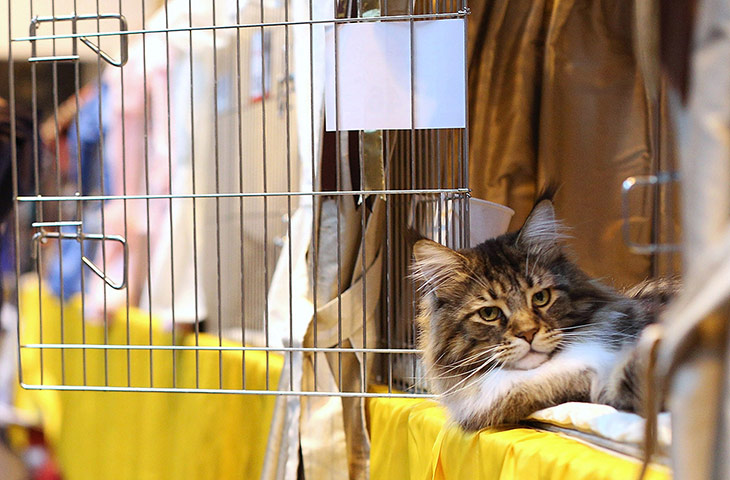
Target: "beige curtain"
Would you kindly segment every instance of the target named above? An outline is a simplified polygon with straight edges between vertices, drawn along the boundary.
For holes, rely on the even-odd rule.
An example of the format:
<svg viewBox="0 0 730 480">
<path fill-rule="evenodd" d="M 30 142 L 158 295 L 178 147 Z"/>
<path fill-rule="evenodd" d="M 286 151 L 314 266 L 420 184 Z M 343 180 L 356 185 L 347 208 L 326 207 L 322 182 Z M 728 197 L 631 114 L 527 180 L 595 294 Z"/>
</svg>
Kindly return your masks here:
<svg viewBox="0 0 730 480">
<path fill-rule="evenodd" d="M 673 169 L 673 153 L 668 145 L 663 97 L 649 102 L 632 50 L 633 3 L 622 0 L 496 0 L 472 3 L 469 30 L 470 185 L 475 196 L 508 205 L 516 210 L 511 227 L 518 228 L 529 212 L 537 190 L 550 179 L 561 184 L 555 203 L 559 215 L 572 229 L 572 245 L 582 267 L 591 274 L 625 286 L 654 274 L 674 270 L 674 258 L 653 258 L 630 253 L 621 235 L 621 184 L 626 177 Z M 656 222 L 659 203 L 649 189 L 637 190 L 631 197 L 632 238 L 635 242 L 670 241 L 674 234 L 673 222 Z M 663 219 L 672 213 L 663 211 Z"/>
</svg>

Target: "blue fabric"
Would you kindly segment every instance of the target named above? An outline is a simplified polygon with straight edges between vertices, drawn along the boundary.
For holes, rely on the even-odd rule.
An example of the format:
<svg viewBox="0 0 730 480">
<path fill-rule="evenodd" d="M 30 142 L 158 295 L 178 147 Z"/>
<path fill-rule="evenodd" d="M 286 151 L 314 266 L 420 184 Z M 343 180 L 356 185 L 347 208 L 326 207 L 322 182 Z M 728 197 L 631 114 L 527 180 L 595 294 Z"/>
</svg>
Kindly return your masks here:
<svg viewBox="0 0 730 480">
<path fill-rule="evenodd" d="M 83 196 L 101 194 L 100 154 L 103 137 L 107 130 L 107 122 L 102 118 L 103 132 L 99 114 L 101 104 L 102 115 L 109 109 L 108 88 L 102 83 L 101 97 L 95 89 L 80 107 L 78 114 L 78 141 L 75 120 L 69 128 L 67 140 L 69 152 L 69 169 L 65 176 L 74 184 L 78 176 L 78 152 L 80 152 L 81 178 L 81 192 Z M 63 239 L 61 243 L 61 255 L 49 261 L 46 273 L 47 281 L 55 294 L 66 299 L 81 291 L 81 279 L 84 269 L 81 259 L 81 242 L 75 239 Z M 89 201 L 83 203 L 83 229 L 85 233 L 101 233 L 101 201 Z M 100 242 L 86 240 L 84 244 L 84 256 L 92 258 Z M 104 194 L 112 194 L 110 187 L 109 168 L 104 168 Z M 68 233 L 76 233 L 76 227 L 62 227 L 61 231 Z M 107 156 L 104 155 L 103 163 L 108 164 Z M 77 151 L 77 144 L 81 147 Z"/>
</svg>

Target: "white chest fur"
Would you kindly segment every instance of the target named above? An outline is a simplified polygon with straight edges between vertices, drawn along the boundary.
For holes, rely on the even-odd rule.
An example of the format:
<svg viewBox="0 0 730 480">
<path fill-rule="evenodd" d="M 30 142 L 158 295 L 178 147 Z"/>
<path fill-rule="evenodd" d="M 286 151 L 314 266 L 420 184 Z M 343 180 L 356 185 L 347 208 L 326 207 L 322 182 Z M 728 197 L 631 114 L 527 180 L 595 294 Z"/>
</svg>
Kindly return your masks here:
<svg viewBox="0 0 730 480">
<path fill-rule="evenodd" d="M 524 385 L 534 385 L 544 389 L 558 386 L 567 376 L 583 374 L 588 368 L 596 373 L 594 383 L 601 384 L 606 380 L 620 352 L 608 349 L 598 342 L 586 342 L 569 346 L 538 367 L 528 370 L 518 370 L 496 369 L 484 374 L 478 375 L 468 381 L 463 387 L 443 396 L 441 400 L 458 422 L 493 408 L 494 404 L 514 389 Z"/>
</svg>

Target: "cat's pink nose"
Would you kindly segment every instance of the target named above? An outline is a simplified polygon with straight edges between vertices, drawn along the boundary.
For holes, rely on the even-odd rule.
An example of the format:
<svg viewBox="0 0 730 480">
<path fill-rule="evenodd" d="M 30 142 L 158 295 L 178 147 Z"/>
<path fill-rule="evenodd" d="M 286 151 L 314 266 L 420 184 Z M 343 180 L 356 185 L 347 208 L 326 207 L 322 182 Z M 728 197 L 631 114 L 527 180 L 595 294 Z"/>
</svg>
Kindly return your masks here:
<svg viewBox="0 0 730 480">
<path fill-rule="evenodd" d="M 521 332 L 517 332 L 515 335 L 518 337 L 523 338 L 529 344 L 531 344 L 533 339 L 535 335 L 539 329 L 538 327 L 533 327 L 533 328 L 525 330 Z"/>
</svg>

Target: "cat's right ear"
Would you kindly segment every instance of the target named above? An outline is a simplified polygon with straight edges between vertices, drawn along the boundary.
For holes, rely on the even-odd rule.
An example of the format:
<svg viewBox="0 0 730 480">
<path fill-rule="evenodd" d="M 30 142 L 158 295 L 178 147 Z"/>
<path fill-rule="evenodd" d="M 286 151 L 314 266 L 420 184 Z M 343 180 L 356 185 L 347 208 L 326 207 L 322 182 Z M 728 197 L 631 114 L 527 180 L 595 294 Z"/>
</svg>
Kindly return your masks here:
<svg viewBox="0 0 730 480">
<path fill-rule="evenodd" d="M 561 241 L 565 238 L 563 225 L 556 218 L 555 211 L 551 200 L 548 198 L 539 201 L 534 207 L 520 230 L 516 241 L 517 245 L 521 245 L 531 253 L 536 255 L 553 256 L 559 254 Z"/>
<path fill-rule="evenodd" d="M 424 286 L 427 291 L 435 292 L 437 296 L 450 293 L 467 275 L 467 260 L 461 253 L 428 239 L 420 239 L 413 246 L 414 262 L 412 268 L 412 278 L 420 285 Z"/>
</svg>

